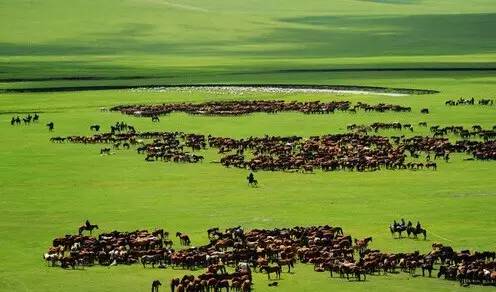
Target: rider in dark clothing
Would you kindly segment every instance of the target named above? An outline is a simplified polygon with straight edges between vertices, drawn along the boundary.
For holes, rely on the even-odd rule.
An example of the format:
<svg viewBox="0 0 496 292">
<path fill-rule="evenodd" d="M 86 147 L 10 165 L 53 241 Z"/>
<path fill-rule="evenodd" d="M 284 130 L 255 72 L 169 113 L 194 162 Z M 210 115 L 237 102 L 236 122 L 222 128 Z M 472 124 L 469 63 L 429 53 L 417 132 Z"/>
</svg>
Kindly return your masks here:
<svg viewBox="0 0 496 292">
<path fill-rule="evenodd" d="M 401 221 L 401 225 L 404 226 L 405 226 L 405 221 L 402 217 Z"/>
<path fill-rule="evenodd" d="M 90 225 L 89 219 L 88 221 L 87 219 L 85 223 L 86 227 L 90 227 L 91 223 Z"/>
<path fill-rule="evenodd" d="M 421 230 L 421 225 L 419 221 L 418 221 L 416 226 L 416 230 Z"/>
<path fill-rule="evenodd" d="M 250 172 L 249 176 L 247 178 L 248 182 L 251 183 L 254 181 L 254 176 L 252 172 Z"/>
</svg>

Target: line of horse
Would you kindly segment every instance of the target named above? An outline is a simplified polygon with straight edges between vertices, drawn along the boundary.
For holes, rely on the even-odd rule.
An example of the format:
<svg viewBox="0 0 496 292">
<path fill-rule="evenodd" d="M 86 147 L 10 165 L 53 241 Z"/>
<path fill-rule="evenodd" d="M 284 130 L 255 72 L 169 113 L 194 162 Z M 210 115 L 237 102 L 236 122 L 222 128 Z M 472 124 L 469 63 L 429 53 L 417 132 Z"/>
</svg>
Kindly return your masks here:
<svg viewBox="0 0 496 292">
<path fill-rule="evenodd" d="M 423 276 L 432 276 L 432 272 L 438 267 L 438 277 L 444 277 L 449 280 L 459 280 L 461 285 L 474 284 L 496 284 L 496 253 L 491 251 L 477 252 L 463 251 L 455 252 L 451 247 L 436 243 L 432 244 L 432 250 L 424 255 L 417 251 L 409 253 L 386 253 L 370 248 L 372 237 L 354 238 L 344 233 L 342 228 L 326 225 L 318 226 L 266 229 L 255 229 L 245 232 L 241 225 L 221 231 L 218 227 L 207 230 L 208 244 L 192 247 L 187 245 L 192 243 L 183 233 L 177 232 L 176 236 L 183 245 L 182 249 L 174 250 L 168 237 L 169 233 L 160 228 L 152 232 L 144 230 L 129 232 L 114 231 L 101 234 L 97 237 L 82 235 L 70 235 L 54 239 L 52 246 L 44 256 L 45 260 L 53 265 L 59 265 L 63 268 L 81 268 L 98 264 L 108 266 L 126 265 L 140 263 L 145 267 L 149 267 L 181 269 L 194 271 L 200 269 L 205 270 L 199 277 L 185 275 L 182 279 L 176 278 L 171 280 L 171 291 L 209 291 L 205 289 L 241 289 L 239 285 L 249 280 L 249 289 L 253 286 L 251 272 L 267 274 L 268 280 L 281 280 L 287 266 L 287 274 L 294 274 L 295 264 L 299 262 L 313 265 L 315 272 L 328 272 L 332 278 L 336 274 L 343 279 L 358 281 L 368 280 L 368 275 L 376 275 L 403 272 L 415 275 L 417 269 L 421 269 Z M 98 229 L 86 223 L 81 233 Z"/>
</svg>

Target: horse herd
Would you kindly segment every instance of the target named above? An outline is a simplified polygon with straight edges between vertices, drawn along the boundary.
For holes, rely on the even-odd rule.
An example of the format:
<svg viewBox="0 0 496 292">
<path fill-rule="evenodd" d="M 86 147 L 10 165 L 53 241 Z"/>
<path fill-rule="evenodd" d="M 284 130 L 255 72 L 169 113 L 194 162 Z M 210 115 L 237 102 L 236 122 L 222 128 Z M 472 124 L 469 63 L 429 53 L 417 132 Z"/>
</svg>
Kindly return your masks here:
<svg viewBox="0 0 496 292">
<path fill-rule="evenodd" d="M 123 147 L 127 149 L 136 144 L 136 151 L 141 154 L 145 154 L 145 161 L 153 161 L 157 160 L 179 162 L 196 163 L 204 160 L 203 156 L 192 152 L 209 148 L 216 148 L 221 156 L 220 163 L 227 167 L 247 168 L 252 170 L 293 171 L 311 172 L 315 169 L 330 171 L 342 170 L 371 171 L 383 169 L 437 169 L 437 163 L 433 161 L 440 157 L 449 162 L 451 153 L 463 153 L 472 155 L 473 159 L 496 160 L 496 130 L 485 130 L 474 124 L 472 133 L 462 127 L 453 126 L 445 127 L 433 126 L 429 129 L 434 133 L 433 137 L 427 136 L 415 136 L 408 138 L 403 135 L 390 137 L 366 134 L 368 129 L 412 129 L 411 124 L 389 123 L 375 123 L 369 126 L 359 125 L 348 125 L 349 130 L 362 129 L 354 133 L 314 136 L 307 138 L 296 136 L 269 136 L 238 139 L 197 134 L 188 134 L 181 132 L 137 132 L 134 127 L 118 123 L 121 127 L 113 128 L 112 132 L 86 136 L 52 137 L 51 142 L 67 142 L 89 144 L 111 144 L 116 148 Z M 457 133 L 466 138 L 454 143 L 444 136 L 449 133 Z M 100 154 L 110 154 L 111 148 L 103 148 Z M 425 162 L 418 161 L 421 154 L 425 155 Z M 471 137 L 481 138 L 485 141 L 470 140 Z M 188 147 L 192 151 L 185 151 Z"/>
<path fill-rule="evenodd" d="M 457 280 L 462 284 L 496 284 L 496 253 L 491 251 L 475 252 L 466 251 L 456 252 L 450 247 L 437 243 L 432 244 L 432 250 L 424 255 L 417 251 L 409 253 L 386 253 L 368 248 L 373 237 L 358 239 L 344 233 L 342 227 L 318 226 L 268 229 L 254 229 L 246 232 L 239 226 L 228 228 L 222 231 L 218 228 L 207 229 L 208 244 L 192 247 L 190 238 L 185 233 L 177 232 L 176 236 L 184 248 L 175 250 L 167 232 L 161 229 L 150 232 L 146 230 L 127 232 L 114 231 L 107 233 L 102 233 L 96 237 L 80 234 L 66 236 L 54 239 L 44 258 L 48 264 L 65 268 L 79 269 L 97 264 L 106 266 L 127 265 L 140 263 L 144 267 L 170 268 L 194 271 L 201 269 L 202 273 L 196 277 L 188 274 L 180 278 L 175 278 L 170 281 L 171 291 L 219 291 L 232 289 L 236 291 L 250 291 L 253 286 L 252 273 L 266 273 L 269 280 L 281 279 L 281 273 L 294 271 L 296 262 L 311 264 L 316 272 L 328 272 L 331 277 L 337 274 L 339 278 L 358 281 L 366 280 L 368 275 L 377 275 L 404 272 L 415 275 L 417 269 L 421 269 L 423 276 L 432 276 L 432 272 L 437 267 L 437 278 L 444 277 L 449 280 Z M 157 279 L 154 286 L 157 290 L 161 283 Z"/>
<path fill-rule="evenodd" d="M 445 104 L 447 106 L 451 106 L 470 105 L 475 105 L 475 98 L 462 98 L 464 97 L 455 100 L 451 99 L 446 101 Z M 488 99 L 482 98 L 484 99 L 479 99 L 477 103 L 480 105 L 487 106 L 491 106 L 494 104 L 494 100 L 492 99 Z"/>
<path fill-rule="evenodd" d="M 240 115 L 258 112 L 270 113 L 287 112 L 291 111 L 309 114 L 329 114 L 338 111 L 347 111 L 351 113 L 356 113 L 358 109 L 367 112 L 385 112 L 389 111 L 398 112 L 410 112 L 411 108 L 398 105 L 381 103 L 376 105 L 370 105 L 365 103 L 359 102 L 354 105 L 349 101 L 340 101 L 322 102 L 318 101 L 306 102 L 293 101 L 287 102 L 280 100 L 247 100 L 243 101 L 216 101 L 201 103 L 179 103 L 140 105 L 122 105 L 116 106 L 110 109 L 112 111 L 118 111 L 124 114 L 142 117 L 152 117 L 153 121 L 158 121 L 158 116 L 168 114 L 174 112 L 184 112 L 190 114 L 213 115 Z"/>
</svg>

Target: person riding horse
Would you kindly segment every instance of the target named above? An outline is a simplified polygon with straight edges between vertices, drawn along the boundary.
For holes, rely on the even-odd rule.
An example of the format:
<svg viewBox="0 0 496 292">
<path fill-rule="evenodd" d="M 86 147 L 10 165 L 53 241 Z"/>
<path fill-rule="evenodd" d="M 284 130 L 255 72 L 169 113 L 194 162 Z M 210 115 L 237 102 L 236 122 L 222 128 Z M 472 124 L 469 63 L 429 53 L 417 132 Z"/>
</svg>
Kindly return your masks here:
<svg viewBox="0 0 496 292">
<path fill-rule="evenodd" d="M 253 182 L 254 178 L 254 175 L 251 171 L 250 173 L 247 178 L 247 179 L 249 183 Z"/>
<path fill-rule="evenodd" d="M 421 226 L 420 222 L 418 221 L 417 220 L 416 229 L 418 231 L 420 231 L 422 229 Z"/>
<path fill-rule="evenodd" d="M 91 225 L 89 221 L 90 220 L 86 220 L 85 225 L 88 229 Z"/>
<path fill-rule="evenodd" d="M 254 175 L 251 171 L 247 178 L 248 182 L 248 184 L 252 186 L 255 186 L 259 183 L 258 182 L 254 177 Z"/>
<path fill-rule="evenodd" d="M 54 129 L 54 123 L 53 122 L 49 122 L 47 125 L 47 126 L 50 132 L 51 131 Z"/>
</svg>

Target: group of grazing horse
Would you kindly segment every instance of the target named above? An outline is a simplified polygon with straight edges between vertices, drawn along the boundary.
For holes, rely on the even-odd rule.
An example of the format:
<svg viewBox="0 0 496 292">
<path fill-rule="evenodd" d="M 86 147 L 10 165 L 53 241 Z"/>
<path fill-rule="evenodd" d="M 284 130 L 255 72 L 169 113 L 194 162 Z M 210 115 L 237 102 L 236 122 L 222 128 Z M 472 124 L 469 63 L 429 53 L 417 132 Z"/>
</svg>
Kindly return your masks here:
<svg viewBox="0 0 496 292">
<path fill-rule="evenodd" d="M 459 252 L 455 252 L 450 246 L 444 246 L 443 244 L 435 243 L 432 246 L 433 250 L 431 252 L 432 255 L 439 258 L 441 262 L 437 276 L 439 278 L 443 277 L 448 280 L 457 280 L 462 285 L 467 286 L 471 284 L 488 285 L 496 285 L 496 252 L 490 251 L 477 252 L 472 253 L 468 250 L 463 250 Z"/>
<path fill-rule="evenodd" d="M 53 245 L 44 256 L 45 260 L 53 266 L 59 264 L 62 268 L 90 266 L 96 263 L 106 266 L 112 266 L 120 264 L 129 264 L 141 262 L 144 267 L 148 265 L 164 267 L 167 257 L 170 264 L 170 255 L 175 251 L 172 249 L 173 241 L 168 239 L 169 233 L 161 229 L 150 232 L 146 230 L 138 230 L 131 232 L 121 232 L 115 231 L 108 233 L 102 233 L 97 238 L 91 236 L 93 230 L 98 229 L 98 225 L 87 223 L 79 227 L 78 235 L 68 235 L 53 240 Z M 190 245 L 191 241 L 188 235 L 179 232 L 175 235 L 180 239 L 180 243 L 185 246 Z M 83 235 L 84 231 L 89 231 L 90 236 Z"/>
<path fill-rule="evenodd" d="M 158 116 L 168 114 L 174 112 L 183 112 L 191 114 L 212 115 L 240 115 L 258 112 L 271 113 L 286 112 L 290 111 L 308 114 L 329 114 L 338 111 L 347 111 L 355 114 L 357 110 L 381 112 L 391 111 L 398 112 L 410 112 L 411 108 L 398 105 L 379 103 L 381 104 L 371 105 L 360 102 L 354 105 L 348 101 L 340 101 L 322 102 L 318 101 L 306 102 L 293 101 L 287 102 L 280 100 L 243 100 L 241 101 L 217 101 L 201 103 L 177 103 L 161 104 L 139 105 L 122 105 L 111 108 L 110 111 L 118 111 L 124 114 L 142 117 L 152 117 L 152 121 L 158 121 Z"/>
<path fill-rule="evenodd" d="M 196 277 L 193 275 L 185 275 L 181 278 L 173 278 L 170 282 L 170 292 L 186 292 L 195 292 L 222 291 L 226 290 L 227 292 L 231 291 L 240 292 L 248 292 L 252 290 L 252 272 L 248 265 L 240 264 L 235 269 L 233 273 L 229 273 L 224 270 L 218 268 L 217 265 L 211 265 L 206 268 L 206 272 L 201 274 Z"/>
<path fill-rule="evenodd" d="M 376 122 L 369 125 L 362 125 L 352 124 L 347 126 L 348 131 L 354 131 L 363 133 L 367 133 L 372 131 L 377 133 L 380 130 L 408 130 L 412 132 L 413 132 L 414 128 L 411 124 L 404 124 L 397 122 L 388 123 L 380 122 Z"/>
<path fill-rule="evenodd" d="M 474 97 L 470 98 L 464 98 L 462 97 L 456 100 L 450 99 L 452 100 L 447 100 L 445 103 L 446 106 L 450 106 L 469 105 L 475 105 L 475 99 Z M 481 98 L 483 99 L 479 99 L 477 103 L 480 105 L 488 106 L 492 106 L 494 104 L 494 100 L 493 99 L 485 98 Z"/>
<path fill-rule="evenodd" d="M 13 126 L 21 125 L 21 120 L 24 125 L 28 125 L 32 123 L 37 123 L 39 120 L 39 115 L 36 113 L 32 114 L 28 114 L 28 115 L 21 118 L 19 115 L 15 116 L 12 117 L 10 123 Z"/>
<path fill-rule="evenodd" d="M 437 125 L 429 127 L 431 132 L 432 132 L 434 137 L 442 137 L 450 134 L 459 136 L 463 139 L 467 139 L 476 138 L 486 141 L 492 140 L 496 139 L 496 125 L 493 126 L 492 129 L 483 129 L 481 125 L 472 125 L 471 129 L 467 129 L 462 126 L 454 126 L 454 125 L 443 127 Z"/>
<path fill-rule="evenodd" d="M 389 137 L 356 133 L 336 134 L 304 138 L 297 136 L 269 136 L 238 139 L 197 134 L 188 134 L 181 132 L 143 132 L 105 133 L 87 136 L 52 137 L 51 142 L 66 142 L 92 144 L 98 143 L 129 146 L 138 145 L 137 152 L 146 154 L 145 161 L 156 161 L 197 163 L 203 161 L 204 157 L 193 152 L 215 147 L 221 155 L 220 163 L 225 166 L 257 170 L 313 172 L 314 168 L 326 171 L 346 170 L 351 171 L 374 171 L 382 169 L 410 169 L 414 170 L 427 169 L 437 170 L 437 163 L 430 160 L 432 155 L 434 159 L 441 158 L 448 162 L 452 153 L 464 153 L 473 155 L 473 159 L 496 160 L 496 141 L 494 131 L 482 131 L 486 141 L 464 139 L 453 143 L 446 137 L 415 136 L 411 137 L 399 136 Z M 416 161 L 421 153 L 425 154 L 426 163 Z M 450 131 L 434 125 L 430 131 Z M 191 152 L 184 150 L 191 147 Z M 247 156 L 244 152 L 251 152 Z"/>
<path fill-rule="evenodd" d="M 44 256 L 46 261 L 64 268 L 74 268 L 98 264 L 108 266 L 123 264 L 141 263 L 145 268 L 149 265 L 160 268 L 170 267 L 191 270 L 204 269 L 204 273 L 197 277 L 188 275 L 181 279 L 172 279 L 171 284 L 172 291 L 208 291 L 208 289 L 233 289 L 240 292 L 245 282 L 245 290 L 252 287 L 251 272 L 259 272 L 267 274 L 268 279 L 280 279 L 287 266 L 287 273 L 294 273 L 295 262 L 312 264 L 316 272 L 328 272 L 332 278 L 335 273 L 344 279 L 360 281 L 368 279 L 366 275 L 395 273 L 399 270 L 414 275 L 417 269 L 422 269 L 422 276 L 431 276 L 435 266 L 440 262 L 439 277 L 445 275 L 446 279 L 460 280 L 462 284 L 495 283 L 492 276 L 496 270 L 495 253 L 486 251 L 472 253 L 468 251 L 454 252 L 452 248 L 441 244 L 433 244 L 433 250 L 423 255 L 417 251 L 410 253 L 384 253 L 378 250 L 369 249 L 372 237 L 358 239 L 344 233 L 341 227 L 319 226 L 267 229 L 254 229 L 246 232 L 239 226 L 228 228 L 221 232 L 219 228 L 212 228 L 207 231 L 209 243 L 205 245 L 174 250 L 168 242 L 168 232 L 161 229 L 150 232 L 145 230 L 129 232 L 117 232 L 103 233 L 96 237 L 80 235 L 70 235 L 54 239 L 53 244 Z M 185 244 L 183 232 L 175 235 Z M 456 267 L 455 277 L 451 278 L 453 267 Z M 235 273 L 229 273 L 228 269 L 234 269 Z"/>
</svg>

